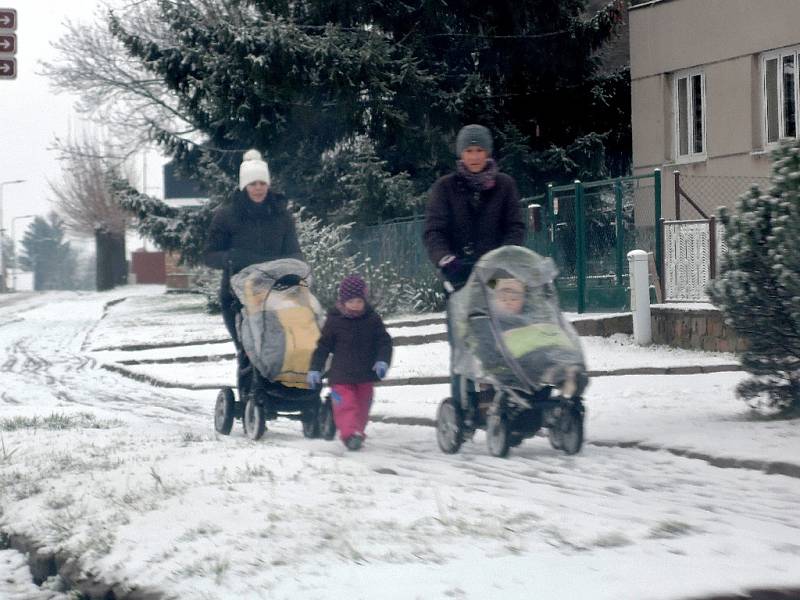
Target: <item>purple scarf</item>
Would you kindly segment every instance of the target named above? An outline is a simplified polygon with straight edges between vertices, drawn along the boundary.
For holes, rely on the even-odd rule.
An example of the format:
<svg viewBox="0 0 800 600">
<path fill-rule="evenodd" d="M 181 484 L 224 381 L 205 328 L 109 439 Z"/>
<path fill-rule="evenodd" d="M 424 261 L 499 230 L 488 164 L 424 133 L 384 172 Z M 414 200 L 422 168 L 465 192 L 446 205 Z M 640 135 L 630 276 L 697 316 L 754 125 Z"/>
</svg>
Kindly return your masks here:
<svg viewBox="0 0 800 600">
<path fill-rule="evenodd" d="M 498 169 L 496 162 L 490 158 L 482 171 L 476 173 L 470 172 L 462 160 L 457 161 L 457 174 L 464 179 L 468 187 L 473 191 L 478 192 L 491 189 L 495 186 Z"/>
</svg>

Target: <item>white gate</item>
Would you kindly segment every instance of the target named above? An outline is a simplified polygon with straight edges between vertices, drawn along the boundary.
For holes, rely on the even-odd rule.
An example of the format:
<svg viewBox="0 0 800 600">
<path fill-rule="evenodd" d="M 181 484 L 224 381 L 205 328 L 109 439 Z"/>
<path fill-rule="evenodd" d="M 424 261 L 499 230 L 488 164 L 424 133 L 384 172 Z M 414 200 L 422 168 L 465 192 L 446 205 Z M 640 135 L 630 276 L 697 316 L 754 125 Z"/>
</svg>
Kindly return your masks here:
<svg viewBox="0 0 800 600">
<path fill-rule="evenodd" d="M 663 282 L 664 288 L 664 301 L 670 302 L 681 301 L 707 302 L 706 286 L 718 271 L 720 258 L 726 249 L 723 241 L 725 228 L 714 219 L 689 221 L 663 221 L 664 244 L 663 248 L 664 256 Z M 713 238 L 714 246 L 713 252 L 710 245 Z"/>
</svg>

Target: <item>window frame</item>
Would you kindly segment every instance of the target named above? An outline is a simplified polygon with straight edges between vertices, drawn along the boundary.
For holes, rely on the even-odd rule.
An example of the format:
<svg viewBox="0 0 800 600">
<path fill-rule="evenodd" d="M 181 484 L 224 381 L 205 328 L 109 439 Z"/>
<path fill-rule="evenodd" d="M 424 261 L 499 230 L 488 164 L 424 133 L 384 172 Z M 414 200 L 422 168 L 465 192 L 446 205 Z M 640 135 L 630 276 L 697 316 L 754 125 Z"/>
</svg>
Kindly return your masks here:
<svg viewBox="0 0 800 600">
<path fill-rule="evenodd" d="M 703 68 L 693 68 L 673 73 L 673 149 L 674 162 L 678 164 L 707 161 L 707 125 L 706 76 Z M 702 151 L 698 152 L 694 150 L 694 114 L 693 110 L 694 104 L 693 79 L 696 75 L 700 77 L 701 138 L 702 146 Z M 679 85 L 681 80 L 686 80 L 687 84 L 686 112 L 687 120 L 685 125 L 688 145 L 688 154 L 682 154 L 680 145 L 681 135 Z"/>
<path fill-rule="evenodd" d="M 769 51 L 760 54 L 761 80 L 762 137 L 763 149 L 773 149 L 786 140 L 800 139 L 800 80 L 800 68 L 797 63 L 800 58 L 800 46 L 794 46 Z M 786 127 L 785 110 L 785 92 L 783 82 L 783 62 L 785 57 L 792 57 L 794 66 L 794 83 L 793 87 L 794 103 L 794 118 L 795 136 L 784 135 Z M 768 110 L 767 64 L 770 60 L 775 60 L 777 65 L 776 83 L 777 87 L 777 139 L 769 141 L 769 133 L 770 115 Z"/>
</svg>

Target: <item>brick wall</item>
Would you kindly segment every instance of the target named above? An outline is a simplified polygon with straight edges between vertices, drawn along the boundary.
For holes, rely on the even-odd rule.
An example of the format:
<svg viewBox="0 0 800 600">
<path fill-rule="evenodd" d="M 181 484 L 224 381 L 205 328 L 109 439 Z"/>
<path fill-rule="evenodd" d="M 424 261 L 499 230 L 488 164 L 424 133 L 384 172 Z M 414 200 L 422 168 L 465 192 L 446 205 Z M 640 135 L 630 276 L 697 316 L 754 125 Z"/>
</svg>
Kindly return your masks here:
<svg viewBox="0 0 800 600">
<path fill-rule="evenodd" d="M 180 254 L 176 252 L 168 252 L 165 257 L 166 285 L 168 289 L 182 290 L 190 288 L 193 282 L 192 274 L 190 269 L 184 265 L 179 265 Z"/>
<path fill-rule="evenodd" d="M 722 313 L 712 305 L 689 306 L 660 304 L 651 306 L 651 322 L 654 343 L 683 348 L 725 352 L 737 352 L 744 349 L 745 341 L 737 336 L 731 328 L 725 325 Z"/>
</svg>

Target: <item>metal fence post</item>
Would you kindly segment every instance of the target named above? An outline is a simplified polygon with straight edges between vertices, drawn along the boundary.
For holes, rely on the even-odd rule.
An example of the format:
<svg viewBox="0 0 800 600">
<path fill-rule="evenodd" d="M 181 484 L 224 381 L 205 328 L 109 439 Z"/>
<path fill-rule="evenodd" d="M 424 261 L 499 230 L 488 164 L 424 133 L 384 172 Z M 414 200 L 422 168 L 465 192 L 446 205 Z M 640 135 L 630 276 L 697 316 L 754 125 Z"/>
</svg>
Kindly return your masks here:
<svg viewBox="0 0 800 600">
<path fill-rule="evenodd" d="M 584 313 L 586 309 L 586 240 L 584 207 L 583 186 L 580 180 L 575 180 L 575 211 L 576 233 L 576 260 L 577 282 L 577 307 L 578 313 Z"/>
<path fill-rule="evenodd" d="M 615 204 L 616 236 L 616 283 L 618 286 L 622 285 L 622 278 L 624 266 L 624 227 L 622 205 L 623 200 L 622 183 L 619 178 L 614 182 Z"/>
<path fill-rule="evenodd" d="M 546 228 L 547 226 L 548 252 L 549 256 L 555 260 L 554 251 L 555 241 L 554 243 L 555 233 L 555 218 L 553 202 L 553 183 L 547 184 L 545 199 L 547 215 Z"/>
<path fill-rule="evenodd" d="M 661 272 L 659 275 L 659 282 L 662 294 L 661 295 L 664 302 L 668 302 L 666 291 L 667 293 L 667 284 L 665 274 L 665 266 L 663 250 L 658 263 Z M 658 243 L 663 247 L 665 239 L 665 219 L 661 218 L 659 221 L 659 227 L 660 231 L 659 236 L 657 239 Z"/>
<path fill-rule="evenodd" d="M 657 167 L 653 172 L 654 182 L 654 189 L 655 231 L 656 235 L 655 246 L 655 260 L 658 270 L 659 280 L 662 281 L 664 276 L 662 265 L 663 265 L 663 233 L 660 229 L 663 227 L 662 218 L 662 191 L 661 170 Z"/>
<path fill-rule="evenodd" d="M 713 280 L 716 276 L 716 262 L 717 256 L 716 233 L 716 219 L 713 215 L 708 219 L 709 227 L 709 280 Z"/>
</svg>

